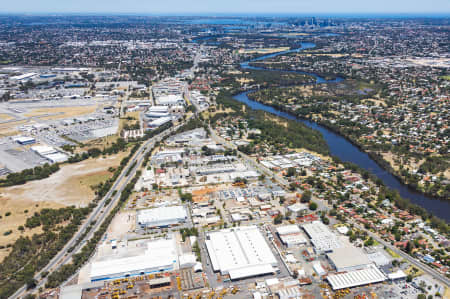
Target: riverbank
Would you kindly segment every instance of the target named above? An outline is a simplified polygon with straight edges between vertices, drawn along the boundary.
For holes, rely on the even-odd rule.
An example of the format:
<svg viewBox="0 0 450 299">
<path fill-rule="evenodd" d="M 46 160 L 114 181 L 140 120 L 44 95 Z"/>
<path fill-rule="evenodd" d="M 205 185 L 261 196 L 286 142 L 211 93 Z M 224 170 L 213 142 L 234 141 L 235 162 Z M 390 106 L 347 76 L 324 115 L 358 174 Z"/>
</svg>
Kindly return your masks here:
<svg viewBox="0 0 450 299">
<path fill-rule="evenodd" d="M 317 120 L 300 116 L 290 109 L 286 108 L 285 106 L 271 103 L 267 103 L 260 101 L 250 95 L 250 97 L 247 93 L 248 98 L 253 101 L 260 103 L 264 105 L 267 105 L 291 115 L 294 117 L 304 120 L 316 123 L 335 133 L 340 135 L 343 137 L 354 146 L 358 148 L 359 150 L 364 152 L 373 160 L 384 170 L 388 172 L 395 177 L 403 184 L 408 187 L 411 191 L 437 200 L 447 200 L 449 199 L 436 193 L 426 192 L 421 189 L 416 185 L 409 183 L 402 175 L 397 172 L 387 160 L 385 160 L 379 152 L 371 151 L 369 150 L 350 135 L 347 134 L 338 127 L 334 126 L 328 121 L 321 120 Z"/>
<path fill-rule="evenodd" d="M 422 208 L 430 214 L 445 220 L 447 223 L 450 222 L 450 215 L 446 212 L 450 210 L 450 201 L 430 198 L 420 193 L 413 190 L 408 186 L 402 183 L 397 177 L 377 163 L 369 154 L 362 149 L 353 141 L 346 138 L 340 134 L 318 123 L 296 117 L 291 113 L 277 109 L 271 106 L 249 99 L 247 95 L 251 90 L 236 94 L 233 98 L 238 101 L 247 105 L 252 109 L 259 110 L 263 110 L 272 114 L 303 123 L 309 127 L 317 130 L 322 133 L 329 147 L 331 155 L 338 157 L 341 161 L 350 162 L 367 171 L 375 176 L 386 186 L 393 190 L 396 190 L 402 198 L 407 200 L 417 206 Z"/>
<path fill-rule="evenodd" d="M 351 162 L 368 171 L 376 176 L 387 186 L 392 189 L 397 191 L 401 196 L 414 204 L 423 208 L 432 214 L 450 223 L 450 215 L 448 212 L 450 209 L 450 201 L 446 200 L 441 200 L 430 197 L 422 191 L 409 185 L 388 166 L 388 164 L 382 163 L 380 158 L 375 156 L 364 149 L 355 141 L 342 135 L 338 130 L 332 129 L 327 126 L 305 119 L 300 119 L 288 112 L 282 110 L 278 110 L 274 107 L 250 100 L 247 95 L 252 90 L 247 91 L 234 96 L 235 99 L 248 105 L 253 109 L 260 109 L 276 115 L 300 121 L 324 134 L 333 155 L 344 161 Z M 241 63 L 240 65 L 242 69 L 264 70 L 270 72 L 274 70 L 257 67 L 250 65 L 253 63 L 277 56 L 290 53 L 295 53 L 316 47 L 314 43 L 302 43 L 300 48 L 280 52 L 261 56 Z M 315 73 L 310 73 L 291 71 L 289 70 L 285 72 L 291 72 L 310 75 L 316 78 L 315 84 L 324 83 L 334 83 L 341 82 L 343 78 L 337 78 L 334 80 L 327 80 Z M 255 107 L 255 103 L 259 103 L 259 107 Z"/>
</svg>

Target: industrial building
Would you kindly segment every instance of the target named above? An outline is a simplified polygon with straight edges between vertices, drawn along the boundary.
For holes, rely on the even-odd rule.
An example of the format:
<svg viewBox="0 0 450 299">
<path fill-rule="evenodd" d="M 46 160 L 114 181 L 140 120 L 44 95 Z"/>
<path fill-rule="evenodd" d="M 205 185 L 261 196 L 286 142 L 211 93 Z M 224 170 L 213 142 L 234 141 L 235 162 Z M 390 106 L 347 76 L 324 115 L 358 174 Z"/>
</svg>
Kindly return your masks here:
<svg viewBox="0 0 450 299">
<path fill-rule="evenodd" d="M 331 275 L 328 275 L 326 279 L 330 284 L 333 290 L 337 290 L 341 289 L 354 287 L 376 283 L 381 282 L 386 280 L 386 276 L 376 267 L 373 265 L 367 268 L 348 272 Z"/>
<path fill-rule="evenodd" d="M 328 227 L 319 221 L 315 221 L 304 225 L 302 227 L 310 238 L 316 252 L 319 253 L 325 253 L 332 252 L 334 249 L 342 247 L 342 245 L 335 234 L 330 231 Z"/>
<path fill-rule="evenodd" d="M 173 120 L 172 119 L 170 116 L 165 116 L 167 117 L 163 117 L 157 118 L 149 122 L 148 123 L 148 128 L 151 129 L 155 129 Z"/>
<path fill-rule="evenodd" d="M 31 150 L 35 152 L 39 155 L 48 160 L 52 163 L 56 163 L 65 162 L 68 158 L 68 156 L 56 150 L 54 147 L 38 145 L 36 146 L 31 147 Z"/>
<path fill-rule="evenodd" d="M 137 211 L 137 223 L 139 227 L 145 228 L 162 227 L 166 227 L 186 222 L 187 220 L 187 214 L 186 210 L 184 206 L 170 206 L 168 207 L 162 207 L 150 209 L 141 210 Z"/>
<path fill-rule="evenodd" d="M 155 118 L 166 117 L 170 116 L 169 112 L 169 108 L 166 106 L 151 106 L 145 114 L 146 117 L 151 118 Z"/>
<path fill-rule="evenodd" d="M 352 271 L 361 269 L 366 268 L 373 263 L 369 259 L 366 254 L 365 254 L 359 249 L 353 246 L 349 246 L 347 247 L 343 247 L 334 249 L 332 253 L 328 253 L 327 256 L 331 264 L 335 267 L 338 272 Z"/>
<path fill-rule="evenodd" d="M 231 229 L 227 229 L 208 233 L 206 237 L 206 244 L 208 252 L 212 265 L 214 271 L 219 271 L 223 275 L 229 275 L 231 280 L 235 280 L 250 277 L 274 273 L 278 263 L 269 246 L 261 233 L 256 226 L 249 226 Z"/>
<path fill-rule="evenodd" d="M 185 102 L 183 98 L 179 95 L 169 94 L 171 95 L 167 95 L 161 96 L 157 98 L 156 99 L 157 104 L 161 106 L 166 106 L 170 107 L 175 106 L 181 106 L 185 104 Z"/>
<path fill-rule="evenodd" d="M 31 137 L 21 136 L 17 136 L 19 137 L 14 137 L 14 141 L 20 144 L 21 145 L 27 145 L 34 144 L 36 142 L 35 138 Z"/>
<path fill-rule="evenodd" d="M 306 238 L 302 235 L 300 230 L 298 226 L 294 224 L 292 225 L 288 225 L 277 227 L 277 232 L 282 242 L 289 248 L 296 246 L 303 245 L 307 243 L 307 242 Z"/>
<path fill-rule="evenodd" d="M 174 238 L 170 238 L 168 239 L 160 239 L 147 242 L 146 250 L 140 254 L 128 255 L 119 254 L 105 257 L 100 261 L 93 262 L 91 266 L 90 279 L 92 281 L 115 279 L 152 273 L 175 270 L 179 269 L 176 242 Z"/>
</svg>

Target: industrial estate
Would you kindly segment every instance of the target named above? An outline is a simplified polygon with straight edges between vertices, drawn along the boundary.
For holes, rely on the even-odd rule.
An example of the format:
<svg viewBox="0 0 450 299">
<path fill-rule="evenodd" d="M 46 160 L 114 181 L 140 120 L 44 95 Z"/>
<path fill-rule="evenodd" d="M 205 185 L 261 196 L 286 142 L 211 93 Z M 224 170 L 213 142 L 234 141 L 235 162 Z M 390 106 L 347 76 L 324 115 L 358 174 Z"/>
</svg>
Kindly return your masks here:
<svg viewBox="0 0 450 299">
<path fill-rule="evenodd" d="M 0 298 L 158 298 L 209 299 L 242 298 L 450 298 L 450 262 L 450 208 L 449 115 L 450 19 L 290 18 L 223 18 L 108 16 L 0 16 Z"/>
</svg>

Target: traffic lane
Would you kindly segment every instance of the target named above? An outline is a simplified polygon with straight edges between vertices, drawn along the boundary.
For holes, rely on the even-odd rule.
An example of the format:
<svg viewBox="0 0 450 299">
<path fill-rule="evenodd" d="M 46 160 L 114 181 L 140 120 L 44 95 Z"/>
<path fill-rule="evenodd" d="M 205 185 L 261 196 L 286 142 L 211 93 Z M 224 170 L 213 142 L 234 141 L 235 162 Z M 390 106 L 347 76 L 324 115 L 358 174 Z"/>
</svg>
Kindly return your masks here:
<svg viewBox="0 0 450 299">
<path fill-rule="evenodd" d="M 133 156 L 133 157 L 119 176 L 113 186 L 107 193 L 104 198 L 80 229 L 57 256 L 44 268 L 35 276 L 36 280 L 43 280 L 38 283 L 36 288 L 43 286 L 47 281 L 47 277 L 42 279 L 41 274 L 45 271 L 55 271 L 62 265 L 66 264 L 72 257 L 75 252 L 78 252 L 86 240 L 90 239 L 95 232 L 102 223 L 107 214 L 109 214 L 111 208 L 120 196 L 121 193 L 136 172 L 138 167 L 142 162 L 146 154 L 150 148 L 147 148 L 151 143 L 154 147 L 155 140 L 160 141 L 161 139 L 161 135 L 165 136 L 173 132 L 175 128 L 179 128 L 181 124 L 180 125 L 163 132 L 159 135 L 155 136 L 143 144 Z M 106 207 L 106 210 L 103 210 L 106 200 L 111 197 L 111 195 L 124 178 L 126 173 L 138 158 L 139 163 L 137 163 L 132 175 L 127 175 L 126 184 L 122 184 L 117 193 Z M 100 219 L 97 220 L 94 226 L 83 240 L 79 242 L 79 246 L 68 255 L 67 254 L 69 249 L 75 245 L 79 238 L 84 232 L 89 224 L 94 220 L 93 218 L 97 217 L 100 212 Z M 12 296 L 12 298 L 16 298 L 20 297 L 22 293 L 26 291 L 25 285 Z M 61 262 L 60 260 L 66 255 L 68 256 Z M 54 266 L 59 266 L 55 269 L 53 269 Z"/>
</svg>

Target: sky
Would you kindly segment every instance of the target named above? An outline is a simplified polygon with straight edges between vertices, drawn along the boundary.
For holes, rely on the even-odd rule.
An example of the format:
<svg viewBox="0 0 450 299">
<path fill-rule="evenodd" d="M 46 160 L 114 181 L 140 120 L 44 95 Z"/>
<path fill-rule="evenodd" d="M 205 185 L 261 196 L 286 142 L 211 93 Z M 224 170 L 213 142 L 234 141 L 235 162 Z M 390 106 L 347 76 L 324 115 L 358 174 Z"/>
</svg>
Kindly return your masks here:
<svg viewBox="0 0 450 299">
<path fill-rule="evenodd" d="M 309 14 L 314 13 L 319 14 L 394 14 L 398 13 L 427 15 L 428 14 L 450 14 L 450 0 L 0 0 L 0 13 L 100 13 L 143 14 L 172 14 L 176 15 L 209 14 L 280 14 Z"/>
</svg>

